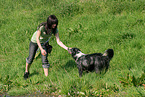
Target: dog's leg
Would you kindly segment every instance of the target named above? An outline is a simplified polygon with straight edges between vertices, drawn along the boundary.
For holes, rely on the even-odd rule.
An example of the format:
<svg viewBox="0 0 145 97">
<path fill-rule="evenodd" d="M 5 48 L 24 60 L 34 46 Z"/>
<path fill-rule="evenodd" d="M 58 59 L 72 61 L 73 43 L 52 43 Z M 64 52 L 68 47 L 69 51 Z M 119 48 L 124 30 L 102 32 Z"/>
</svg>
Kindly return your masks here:
<svg viewBox="0 0 145 97">
<path fill-rule="evenodd" d="M 105 71 L 105 74 L 107 72 L 109 67 L 109 63 L 107 63 Z"/>
<path fill-rule="evenodd" d="M 82 77 L 83 69 L 82 71 L 82 66 L 81 65 L 77 65 L 79 72 L 79 77 Z"/>
<path fill-rule="evenodd" d="M 99 73 L 99 67 L 96 66 L 95 68 L 95 72 L 98 73 Z"/>
</svg>

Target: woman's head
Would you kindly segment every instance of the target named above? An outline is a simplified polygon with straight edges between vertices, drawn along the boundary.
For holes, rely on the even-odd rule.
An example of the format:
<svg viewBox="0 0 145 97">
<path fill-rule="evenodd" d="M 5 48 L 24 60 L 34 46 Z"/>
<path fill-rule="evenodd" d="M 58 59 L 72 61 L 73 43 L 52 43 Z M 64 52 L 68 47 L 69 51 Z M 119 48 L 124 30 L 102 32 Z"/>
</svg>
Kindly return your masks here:
<svg viewBox="0 0 145 97">
<path fill-rule="evenodd" d="M 54 15 L 50 15 L 47 19 L 47 27 L 50 29 L 56 29 L 58 24 L 58 20 L 56 16 Z"/>
</svg>

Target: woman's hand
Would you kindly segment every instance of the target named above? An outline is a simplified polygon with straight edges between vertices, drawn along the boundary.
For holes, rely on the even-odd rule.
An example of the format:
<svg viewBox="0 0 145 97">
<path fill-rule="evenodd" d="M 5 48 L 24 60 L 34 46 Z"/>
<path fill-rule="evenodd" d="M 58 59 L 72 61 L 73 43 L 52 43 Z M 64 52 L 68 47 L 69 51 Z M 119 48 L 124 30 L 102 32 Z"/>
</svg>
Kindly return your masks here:
<svg viewBox="0 0 145 97">
<path fill-rule="evenodd" d="M 71 53 L 71 49 L 73 48 L 69 48 L 67 49 L 68 53 L 72 54 Z"/>
<path fill-rule="evenodd" d="M 46 56 L 47 53 L 46 52 L 43 48 L 41 51 L 41 54 L 44 56 Z"/>
</svg>

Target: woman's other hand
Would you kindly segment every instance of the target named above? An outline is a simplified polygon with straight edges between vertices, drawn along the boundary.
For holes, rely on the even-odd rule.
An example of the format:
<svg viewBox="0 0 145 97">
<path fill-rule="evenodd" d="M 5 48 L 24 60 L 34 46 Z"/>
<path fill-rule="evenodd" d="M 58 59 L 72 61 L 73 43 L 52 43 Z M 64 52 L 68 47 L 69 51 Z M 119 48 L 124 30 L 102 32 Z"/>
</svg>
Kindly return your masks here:
<svg viewBox="0 0 145 97">
<path fill-rule="evenodd" d="M 46 52 L 43 48 L 41 51 L 41 54 L 44 56 L 46 56 L 47 53 Z"/>
</svg>

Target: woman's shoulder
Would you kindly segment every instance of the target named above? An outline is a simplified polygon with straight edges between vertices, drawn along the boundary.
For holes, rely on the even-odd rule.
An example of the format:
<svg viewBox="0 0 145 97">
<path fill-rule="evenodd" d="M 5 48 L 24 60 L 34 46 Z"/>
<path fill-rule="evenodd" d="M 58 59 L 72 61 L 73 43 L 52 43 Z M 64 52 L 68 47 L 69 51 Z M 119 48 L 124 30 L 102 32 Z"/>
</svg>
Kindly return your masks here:
<svg viewBox="0 0 145 97">
<path fill-rule="evenodd" d="M 41 26 L 36 30 L 42 31 L 40 32 L 45 32 L 45 26 L 43 25 Z"/>
<path fill-rule="evenodd" d="M 46 22 L 44 22 L 40 24 L 39 25 L 37 28 L 37 30 L 40 30 L 40 28 L 43 29 L 41 28 L 45 29 Z"/>
</svg>

